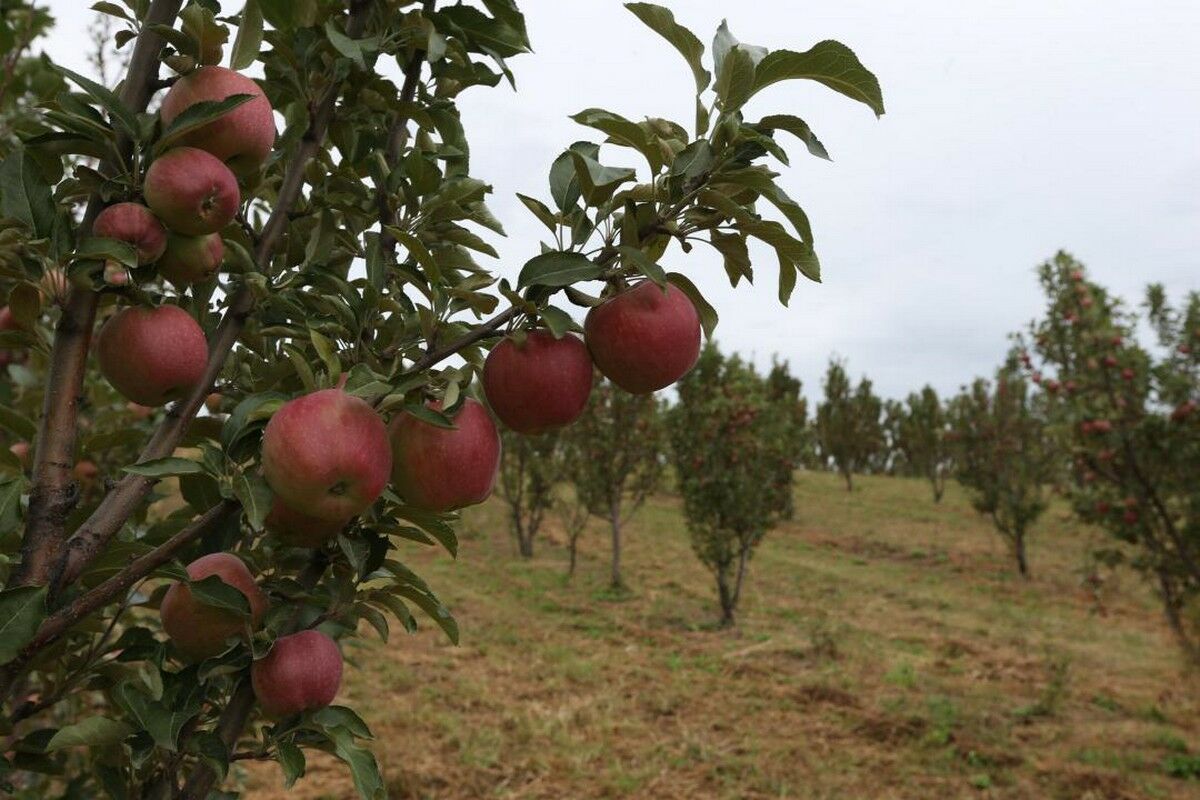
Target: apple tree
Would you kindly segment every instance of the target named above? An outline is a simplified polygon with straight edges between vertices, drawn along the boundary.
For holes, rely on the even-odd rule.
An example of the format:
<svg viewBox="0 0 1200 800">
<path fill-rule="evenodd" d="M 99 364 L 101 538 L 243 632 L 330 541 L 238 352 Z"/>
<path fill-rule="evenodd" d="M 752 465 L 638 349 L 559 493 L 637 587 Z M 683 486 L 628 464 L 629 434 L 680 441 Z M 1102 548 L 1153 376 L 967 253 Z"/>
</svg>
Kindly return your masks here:
<svg viewBox="0 0 1200 800">
<path fill-rule="evenodd" d="M 641 402 L 688 371 L 717 316 L 685 275 L 663 267 L 705 240 L 721 253 L 733 283 L 748 276 L 748 239 L 774 249 L 785 303 L 800 275 L 820 277 L 809 222 L 764 161 L 787 162 L 780 133 L 796 136 L 817 156 L 827 154 L 805 122 L 787 113 L 747 120 L 745 102 L 779 80 L 812 79 L 883 113 L 878 83 L 846 46 L 825 40 L 804 53 L 741 45 L 722 25 L 711 53 L 663 7 L 632 2 L 627 9 L 683 55 L 695 80 L 695 117 L 690 126 L 657 117 L 638 122 L 592 107 L 574 116 L 601 141 L 574 143 L 551 162 L 547 199 L 520 198 L 550 234 L 510 282 L 481 264 L 504 229 L 485 203 L 490 186 L 474 174 L 457 100 L 464 93 L 514 83 L 510 61 L 529 49 L 524 18 L 513 0 L 483 0 L 478 6 L 425 0 L 120 0 L 94 4 L 116 24 L 113 42 L 129 59 L 115 89 L 57 65 L 55 85 L 30 85 L 20 107 L 47 88 L 33 124 L 14 126 L 0 166 L 0 340 L 6 358 L 0 423 L 16 448 L 0 459 L 0 717 L 3 788 L 32 797 L 208 798 L 242 759 L 276 760 L 288 786 L 304 774 L 306 751 L 325 750 L 345 762 L 362 797 L 386 794 L 363 719 L 335 701 L 344 671 L 340 641 L 433 622 L 457 641 L 458 625 L 429 585 L 403 563 L 413 547 L 434 545 L 455 553 L 457 509 L 487 498 L 498 476 L 501 424 L 522 434 L 563 427 L 587 404 L 593 362 L 612 382 L 596 394 Z M 614 149 L 645 161 L 641 169 L 606 165 Z M 588 309 L 581 340 L 567 306 Z M 760 200 L 778 210 L 787 224 L 760 215 Z"/>
<path fill-rule="evenodd" d="M 556 499 L 556 488 L 563 474 L 562 446 L 557 431 L 530 436 L 504 431 L 502 435 L 502 449 L 498 493 L 509 509 L 509 526 L 516 540 L 519 554 L 526 559 L 534 555 L 534 541 L 546 514 L 553 509 Z"/>
<path fill-rule="evenodd" d="M 1028 577 L 1027 540 L 1029 528 L 1047 508 L 1046 489 L 1056 476 L 1057 454 L 1046 427 L 1045 412 L 1026 380 L 1015 370 L 1006 367 L 999 370 L 993 382 L 978 378 L 950 402 L 948 409 L 955 479 L 969 491 L 972 504 L 979 513 L 989 515 L 997 531 L 1008 545 L 1021 576 Z"/>
<path fill-rule="evenodd" d="M 1062 251 L 1038 269 L 1046 300 L 1045 315 L 1030 328 L 1021 359 L 1047 396 L 1051 418 L 1067 455 L 1073 479 L 1065 485 L 1077 514 L 1111 533 L 1115 545 L 1101 553 L 1111 562 L 1127 561 L 1150 578 L 1160 597 L 1168 622 L 1192 661 L 1200 661 L 1200 503 L 1196 480 L 1200 467 L 1200 294 L 1190 293 L 1178 308 L 1169 303 L 1161 286 L 1148 287 L 1143 318 L 1090 278 L 1083 265 Z M 1157 335 L 1157 347 L 1142 346 L 1136 336 L 1142 320 Z"/>
<path fill-rule="evenodd" d="M 903 405 L 897 404 L 894 414 L 894 446 L 912 475 L 927 479 L 930 483 L 935 503 L 940 501 L 944 493 L 946 476 L 950 468 L 950 449 L 946 441 L 947 425 L 945 410 L 935 390 L 930 386 L 925 386 L 920 392 L 910 393 Z"/>
<path fill-rule="evenodd" d="M 853 489 L 853 473 L 864 471 L 877 461 L 886 448 L 882 418 L 882 401 L 874 394 L 871 382 L 863 376 L 857 387 L 853 387 L 842 363 L 831 359 L 823 384 L 824 398 L 818 405 L 815 420 L 815 429 L 819 454 L 825 465 L 833 468 L 843 477 L 848 491 Z"/>
<path fill-rule="evenodd" d="M 677 384 L 679 399 L 667 415 L 675 471 L 693 551 L 716 578 L 722 625 L 732 626 L 750 558 L 769 530 L 783 519 L 791 518 L 793 477 L 804 434 L 803 417 L 798 414 L 800 382 L 789 377 L 786 365 L 776 364 L 767 378 L 737 356 L 724 356 L 710 343 L 702 352 L 696 367 Z"/>
</svg>

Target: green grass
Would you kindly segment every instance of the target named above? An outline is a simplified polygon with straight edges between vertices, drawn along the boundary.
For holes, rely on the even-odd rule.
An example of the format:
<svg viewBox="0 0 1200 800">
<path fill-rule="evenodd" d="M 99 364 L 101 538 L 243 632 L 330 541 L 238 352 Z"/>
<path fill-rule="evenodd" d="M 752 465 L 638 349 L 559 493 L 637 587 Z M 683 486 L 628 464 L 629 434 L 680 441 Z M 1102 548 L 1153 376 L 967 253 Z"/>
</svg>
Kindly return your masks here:
<svg viewBox="0 0 1200 800">
<path fill-rule="evenodd" d="M 1200 687 L 1179 661 L 1154 600 L 1134 573 L 1113 573 L 1098 596 L 1083 592 L 1081 578 L 1098 535 L 1073 523 L 1063 507 L 1048 512 L 1030 542 L 1031 581 L 1019 579 L 999 539 L 954 489 L 935 506 L 925 483 L 901 479 L 861 478 L 849 495 L 833 475 L 801 474 L 796 489 L 797 518 L 770 534 L 752 561 L 736 628 L 719 631 L 713 580 L 691 553 L 676 497 L 656 497 L 628 527 L 624 560 L 628 592 L 608 590 L 607 533 L 598 521 L 584 536 L 577 579 L 564 581 L 565 553 L 552 520 L 531 562 L 518 559 L 496 501 L 465 513 L 459 561 L 404 542 L 401 553 L 456 612 L 462 631 L 462 646 L 450 647 L 433 626 L 383 645 L 372 637 L 355 655 L 362 669 L 349 671 L 340 700 L 361 710 L 378 736 L 375 746 L 393 798 L 420 798 L 1200 798 Z M 249 766 L 249 798 L 352 797 L 345 771 L 321 754 L 310 754 L 308 777 L 286 792 L 272 765 Z"/>
</svg>

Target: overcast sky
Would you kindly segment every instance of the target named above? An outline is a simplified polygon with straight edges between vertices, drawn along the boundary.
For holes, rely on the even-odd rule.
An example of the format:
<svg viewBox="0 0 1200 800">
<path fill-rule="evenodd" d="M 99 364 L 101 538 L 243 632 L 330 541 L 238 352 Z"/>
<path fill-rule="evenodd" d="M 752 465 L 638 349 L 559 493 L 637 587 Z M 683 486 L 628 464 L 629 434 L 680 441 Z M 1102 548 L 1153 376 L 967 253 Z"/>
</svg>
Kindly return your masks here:
<svg viewBox="0 0 1200 800">
<path fill-rule="evenodd" d="M 944 0 L 804 2 L 793 0 L 660 0 L 707 43 L 723 17 L 741 42 L 800 51 L 828 37 L 848 44 L 880 79 L 888 114 L 878 121 L 867 108 L 808 81 L 777 84 L 751 101 L 746 118 L 787 111 L 805 118 L 832 153 L 833 164 L 809 157 L 796 140 L 785 142 L 793 161 L 781 182 L 811 217 L 825 283 L 800 282 L 789 309 L 778 306 L 773 253 L 753 250 L 760 271 L 756 286 L 730 290 L 718 258 L 699 246 L 687 258 L 673 247 L 664 265 L 690 274 L 721 314 L 717 340 L 765 365 L 774 353 L 790 362 L 812 396 L 831 353 L 847 358 L 852 374 L 866 373 L 886 396 L 900 396 L 928 381 L 944 392 L 994 368 L 1007 349 L 1006 336 L 1037 313 L 1041 302 L 1032 270 L 1061 247 L 1086 262 L 1095 277 L 1129 299 L 1138 299 L 1147 281 L 1162 281 L 1176 295 L 1200 286 L 1200 4 L 1189 0 Z M 512 60 L 519 91 L 472 89 L 459 100 L 473 151 L 472 173 L 495 186 L 489 204 L 507 228 L 499 271 L 513 279 L 545 230 L 514 198 L 515 191 L 547 198 L 547 167 L 565 145 L 594 134 L 566 117 L 586 107 L 600 106 L 634 119 L 661 115 L 691 125 L 694 82 L 681 57 L 614 0 L 521 0 L 535 52 Z M 82 0 L 51 0 L 60 24 L 47 48 L 55 59 L 80 68 L 87 50 Z M 606 159 L 623 162 L 615 149 Z"/>
</svg>

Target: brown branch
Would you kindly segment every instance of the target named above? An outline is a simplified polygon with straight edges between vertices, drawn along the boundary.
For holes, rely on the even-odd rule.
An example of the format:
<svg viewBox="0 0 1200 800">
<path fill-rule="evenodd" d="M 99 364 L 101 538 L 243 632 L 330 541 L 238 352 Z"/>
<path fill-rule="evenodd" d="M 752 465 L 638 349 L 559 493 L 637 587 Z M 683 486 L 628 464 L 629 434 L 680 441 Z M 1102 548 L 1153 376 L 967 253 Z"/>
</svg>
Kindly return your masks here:
<svg viewBox="0 0 1200 800">
<path fill-rule="evenodd" d="M 254 307 L 253 292 L 244 285 L 237 291 L 209 343 L 209 357 L 203 377 L 189 396 L 172 407 L 139 457 L 143 461 L 169 456 L 179 444 L 212 387 Z M 255 263 L 263 272 L 270 274 L 270 262 L 287 228 L 292 207 L 300 197 L 308 164 L 319 152 L 334 114 L 341 84 L 334 83 L 327 86 L 316 103 L 307 129 L 295 155 L 290 159 L 271 214 L 263 228 L 253 254 Z M 156 481 L 139 475 L 128 475 L 113 488 L 70 540 L 55 587 L 69 585 L 97 557 L 145 498 Z M 365 28 L 370 8 L 369 2 L 354 2 L 347 26 L 347 36 L 360 38 Z"/>
<path fill-rule="evenodd" d="M 88 615 L 111 602 L 159 567 L 173 558 L 179 551 L 234 514 L 240 512 L 240 504 L 232 500 L 225 500 L 210 509 L 158 547 L 133 561 L 115 575 L 78 597 L 43 621 L 34 637 L 11 662 L 5 665 L 0 681 L 0 695 L 6 695 L 14 680 L 38 653 L 55 642 L 72 627 Z"/>
<path fill-rule="evenodd" d="M 91 334 L 94 325 L 98 296 L 96 292 L 71 286 L 56 330 L 37 439 L 32 487 L 22 547 L 22 559 L 9 582 L 8 586 L 41 585 L 50 582 L 61 559 L 67 517 L 79 498 L 73 475 L 78 413 Z M 182 0 L 153 0 L 133 52 L 130 67 L 119 96 L 122 104 L 136 113 L 144 110 L 154 90 L 163 39 L 149 30 L 154 23 L 170 24 L 178 12 Z M 78 235 L 89 236 L 92 222 L 105 204 L 99 194 L 91 195 Z M 132 155 L 133 143 L 123 134 L 118 140 L 118 148 L 123 160 Z M 121 165 L 108 163 L 101 166 L 109 174 Z"/>
</svg>

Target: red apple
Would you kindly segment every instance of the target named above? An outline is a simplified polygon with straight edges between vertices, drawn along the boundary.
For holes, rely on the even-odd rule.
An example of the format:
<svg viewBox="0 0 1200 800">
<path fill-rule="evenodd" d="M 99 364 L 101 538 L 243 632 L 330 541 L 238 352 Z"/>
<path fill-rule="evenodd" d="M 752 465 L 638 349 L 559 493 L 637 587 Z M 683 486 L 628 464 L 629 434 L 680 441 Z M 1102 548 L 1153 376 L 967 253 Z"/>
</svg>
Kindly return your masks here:
<svg viewBox="0 0 1200 800">
<path fill-rule="evenodd" d="M 187 584 L 178 581 L 169 588 L 161 603 L 160 614 L 164 631 L 180 651 L 190 660 L 201 660 L 218 654 L 224 650 L 227 639 L 244 632 L 246 620 L 234 612 L 204 604 L 196 599 Z M 203 556 L 190 563 L 186 569 L 190 580 L 198 581 L 213 575 L 242 593 L 248 601 L 251 613 L 250 626 L 255 629 L 260 625 L 268 604 L 266 596 L 257 584 L 243 561 L 234 554 L 219 552 Z"/>
<path fill-rule="evenodd" d="M 93 461 L 85 459 L 75 464 L 73 468 L 73 474 L 76 480 L 86 485 L 92 485 L 99 476 L 99 468 Z"/>
<path fill-rule="evenodd" d="M 254 97 L 227 113 L 186 134 L 178 143 L 203 149 L 225 162 L 236 174 L 244 176 L 258 169 L 268 157 L 273 147 L 276 133 L 272 107 L 262 90 L 253 80 L 232 70 L 218 66 L 204 66 L 178 79 L 162 100 L 160 111 L 164 125 L 168 125 L 186 109 L 202 101 L 219 101 L 236 94 L 248 94 Z"/>
<path fill-rule="evenodd" d="M 147 202 L 156 215 L 173 231 L 193 236 L 215 233 L 233 220 L 240 204 L 240 195 L 235 176 L 223 162 L 206 151 L 190 147 L 178 147 L 170 150 L 153 161 L 145 175 L 144 194 Z"/>
<path fill-rule="evenodd" d="M 467 398 L 453 419 L 456 428 L 446 429 L 404 413 L 393 419 L 389 427 L 394 459 L 392 479 L 397 492 L 410 504 L 430 511 L 443 512 L 482 502 L 493 490 L 499 470 L 501 444 L 498 432 L 486 409 L 477 401 Z M 434 403 L 430 406 L 436 409 L 441 405 Z"/>
<path fill-rule="evenodd" d="M 275 497 L 271 510 L 265 520 L 266 529 L 276 535 L 284 544 L 295 547 L 312 548 L 320 548 L 337 535 L 349 520 L 344 520 L 331 522 L 303 514 L 292 509 Z"/>
<path fill-rule="evenodd" d="M 224 245 L 220 235 L 216 233 L 200 236 L 188 236 L 175 233 L 170 233 L 167 238 L 164 252 L 157 265 L 158 272 L 179 289 L 191 284 L 205 281 L 215 275 L 224 257 Z"/>
<path fill-rule="evenodd" d="M 31 463 L 31 447 L 29 442 L 21 440 L 13 444 L 9 448 L 10 452 L 18 459 L 23 469 L 28 469 Z"/>
<path fill-rule="evenodd" d="M 263 434 L 262 459 L 266 480 L 278 497 L 296 512 L 330 522 L 343 522 L 367 509 L 384 490 L 393 463 L 385 424 L 371 406 L 361 399 L 334 388 L 310 393 L 287 402 L 272 417 Z"/>
<path fill-rule="evenodd" d="M 674 383 L 691 369 L 699 356 L 701 328 L 699 317 L 694 305 L 684 292 L 671 283 L 665 292 L 651 281 L 642 281 L 590 310 L 585 321 L 585 334 L 588 348 L 599 370 L 622 389 L 635 394 L 650 393 Z"/>
<path fill-rule="evenodd" d="M 1135 377 L 1135 371 L 1131 368 L 1124 368 L 1121 373 L 1123 380 L 1128 381 L 1133 381 Z"/>
<path fill-rule="evenodd" d="M 159 406 L 182 397 L 203 379 L 208 355 L 206 339 L 198 323 L 185 310 L 173 305 L 165 305 L 154 308 L 136 306 L 125 308 L 109 319 L 98 334 L 96 348 L 101 373 L 115 389 L 129 400 L 145 406 Z"/>
<path fill-rule="evenodd" d="M 94 220 L 92 231 L 95 236 L 113 239 L 134 245 L 137 250 L 137 264 L 142 265 L 153 263 L 161 257 L 166 247 L 166 232 L 161 223 L 147 207 L 138 203 L 122 202 L 106 207 Z"/>
<path fill-rule="evenodd" d="M 482 383 L 488 402 L 500 421 L 516 432 L 524 434 L 537 434 L 568 425 L 580 415 L 586 406 L 592 386 L 593 370 L 587 347 L 579 337 L 570 333 L 557 340 L 548 330 L 529 331 L 521 344 L 512 339 L 504 339 L 489 354 L 484 365 Z"/>
<path fill-rule="evenodd" d="M 267 715 L 278 718 L 326 707 L 332 703 L 340 687 L 343 668 L 343 659 L 336 643 L 330 637 L 316 630 L 307 630 L 279 638 L 265 657 L 254 662 L 251 667 L 251 678 L 253 689 L 261 707 Z"/>
</svg>

